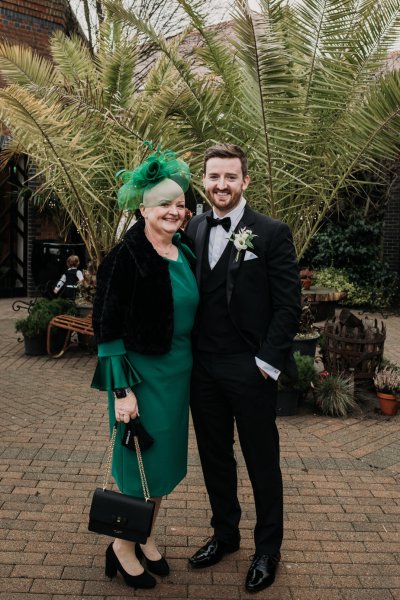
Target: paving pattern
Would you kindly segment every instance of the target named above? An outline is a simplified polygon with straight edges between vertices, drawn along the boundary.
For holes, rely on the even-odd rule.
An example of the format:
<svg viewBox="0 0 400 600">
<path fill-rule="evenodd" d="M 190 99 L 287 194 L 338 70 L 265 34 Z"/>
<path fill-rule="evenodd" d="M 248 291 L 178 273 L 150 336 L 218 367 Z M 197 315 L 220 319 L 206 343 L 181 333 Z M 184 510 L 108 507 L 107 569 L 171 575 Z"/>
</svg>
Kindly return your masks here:
<svg viewBox="0 0 400 600">
<path fill-rule="evenodd" d="M 119 577 L 110 582 L 104 575 L 104 553 L 109 540 L 87 531 L 87 518 L 93 489 L 101 483 L 107 442 L 107 421 L 105 395 L 90 389 L 89 385 L 96 358 L 77 348 L 71 348 L 63 358 L 26 357 L 14 331 L 14 321 L 19 315 L 11 310 L 11 300 L 0 300 L 0 398 L 2 419 L 0 425 L 0 518 L 0 598 L 6 600 L 71 600 L 81 598 L 93 600 L 119 600 L 131 598 L 178 599 L 186 598 L 202 600 L 247 598 L 243 583 L 253 549 L 252 534 L 255 519 L 251 490 L 241 455 L 238 448 L 240 499 L 243 508 L 241 549 L 210 569 L 195 571 L 188 569 L 187 558 L 208 538 L 210 513 L 193 435 L 191 430 L 188 476 L 163 502 L 157 526 L 157 537 L 161 546 L 165 546 L 172 573 L 150 591 L 128 589 Z M 373 411 L 373 397 L 367 394 L 360 400 L 364 408 L 351 418 L 335 419 L 314 414 L 310 404 L 304 405 L 297 416 L 279 418 L 285 495 L 285 534 L 281 564 L 275 585 L 255 596 L 260 600 L 400 600 L 400 488 L 399 484 L 400 458 L 399 438 L 400 417 L 386 418 Z M 385 356 L 400 364 L 400 317 L 389 317 Z"/>
</svg>

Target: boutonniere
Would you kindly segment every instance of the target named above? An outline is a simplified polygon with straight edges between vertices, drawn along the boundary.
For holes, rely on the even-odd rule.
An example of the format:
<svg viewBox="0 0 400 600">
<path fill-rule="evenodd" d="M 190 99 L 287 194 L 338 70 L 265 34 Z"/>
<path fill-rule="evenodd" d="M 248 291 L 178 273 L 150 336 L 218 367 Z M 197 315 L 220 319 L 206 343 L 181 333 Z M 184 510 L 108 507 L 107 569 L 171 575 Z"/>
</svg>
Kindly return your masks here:
<svg viewBox="0 0 400 600">
<path fill-rule="evenodd" d="M 236 257 L 235 261 L 238 261 L 241 251 L 249 248 L 253 249 L 254 247 L 252 241 L 256 235 L 249 229 L 241 228 L 238 233 L 233 233 L 229 239 L 229 241 L 232 241 L 237 251 Z"/>
</svg>

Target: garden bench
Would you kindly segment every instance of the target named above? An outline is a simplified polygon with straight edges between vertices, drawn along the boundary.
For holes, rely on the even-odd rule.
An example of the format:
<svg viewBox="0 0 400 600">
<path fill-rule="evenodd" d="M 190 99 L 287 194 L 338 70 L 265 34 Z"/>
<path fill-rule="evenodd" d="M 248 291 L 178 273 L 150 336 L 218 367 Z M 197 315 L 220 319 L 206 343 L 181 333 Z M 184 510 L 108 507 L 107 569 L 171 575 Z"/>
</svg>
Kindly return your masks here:
<svg viewBox="0 0 400 600">
<path fill-rule="evenodd" d="M 71 344 L 71 334 L 74 332 L 81 334 L 89 338 L 93 338 L 94 334 L 92 324 L 92 316 L 90 312 L 87 316 L 81 317 L 63 314 L 62 315 L 58 315 L 52 319 L 49 323 L 47 331 L 47 353 L 54 358 L 58 358 L 61 357 Z M 63 329 L 67 331 L 67 334 L 62 349 L 55 352 L 51 352 L 51 332 L 53 327 Z"/>
</svg>

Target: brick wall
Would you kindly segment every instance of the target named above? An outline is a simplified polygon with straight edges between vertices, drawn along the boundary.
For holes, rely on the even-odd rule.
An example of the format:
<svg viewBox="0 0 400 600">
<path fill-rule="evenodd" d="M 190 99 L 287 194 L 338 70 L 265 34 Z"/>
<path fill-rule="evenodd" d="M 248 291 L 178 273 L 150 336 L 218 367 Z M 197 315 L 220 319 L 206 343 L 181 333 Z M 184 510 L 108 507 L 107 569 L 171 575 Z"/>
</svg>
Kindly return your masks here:
<svg viewBox="0 0 400 600">
<path fill-rule="evenodd" d="M 23 44 L 31 47 L 41 54 L 48 55 L 48 41 L 53 32 L 60 29 L 66 32 L 78 31 L 79 27 L 74 18 L 66 0 L 37 0 L 31 1 L 21 0 L 17 2 L 8 0 L 0 0 L 0 37 L 10 42 Z"/>
<path fill-rule="evenodd" d="M 398 166 L 397 171 L 394 176 L 394 179 L 392 183 L 389 200 L 386 209 L 384 223 L 384 233 L 383 244 L 384 258 L 388 263 L 390 267 L 400 275 L 400 166 Z"/>
</svg>

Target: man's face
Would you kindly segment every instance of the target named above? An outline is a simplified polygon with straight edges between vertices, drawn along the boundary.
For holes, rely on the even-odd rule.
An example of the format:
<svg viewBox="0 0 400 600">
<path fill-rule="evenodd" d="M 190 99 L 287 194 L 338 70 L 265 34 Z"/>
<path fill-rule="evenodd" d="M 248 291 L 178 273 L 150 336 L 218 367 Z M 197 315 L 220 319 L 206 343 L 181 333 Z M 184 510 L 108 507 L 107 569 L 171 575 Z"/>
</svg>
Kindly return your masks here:
<svg viewBox="0 0 400 600">
<path fill-rule="evenodd" d="M 232 158 L 219 158 L 215 157 L 209 159 L 206 164 L 206 170 L 203 176 L 203 183 L 206 195 L 216 210 L 217 214 L 222 215 L 232 210 L 239 202 L 243 193 L 248 187 L 250 180 L 249 176 L 243 177 L 240 159 L 236 157 Z"/>
</svg>

